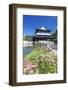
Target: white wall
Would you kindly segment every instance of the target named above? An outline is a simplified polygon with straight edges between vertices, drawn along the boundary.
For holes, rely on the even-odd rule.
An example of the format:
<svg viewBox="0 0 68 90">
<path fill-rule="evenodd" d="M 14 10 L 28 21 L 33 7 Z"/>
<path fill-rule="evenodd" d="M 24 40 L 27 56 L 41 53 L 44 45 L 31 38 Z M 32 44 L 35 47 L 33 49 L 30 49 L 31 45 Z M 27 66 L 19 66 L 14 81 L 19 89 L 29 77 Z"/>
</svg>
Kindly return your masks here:
<svg viewBox="0 0 68 90">
<path fill-rule="evenodd" d="M 9 63 L 9 44 L 8 46 L 9 40 L 8 42 L 9 38 L 9 14 L 8 9 L 9 11 L 9 6 L 7 6 L 11 3 L 19 3 L 24 4 L 22 3 L 29 4 L 34 4 L 47 5 L 62 6 L 67 6 L 67 7 L 68 10 L 68 5 L 67 5 L 68 1 L 68 0 L 0 0 L 0 90 L 23 90 L 21 89 L 26 90 L 35 90 L 35 89 L 39 90 L 43 89 L 41 90 L 47 90 L 45 89 L 49 90 L 53 89 L 51 90 L 59 90 L 57 89 L 61 90 L 65 90 L 63 89 L 67 90 L 68 88 L 68 83 L 64 84 L 59 84 L 45 85 L 30 86 L 26 86 L 22 87 L 23 86 L 17 87 L 12 87 L 8 85 L 8 77 Z M 68 17 L 68 13 L 67 11 L 67 15 Z M 68 19 L 67 17 L 67 21 L 68 23 Z M 67 27 L 68 29 L 68 26 Z M 67 67 L 68 69 L 68 66 Z M 68 79 L 67 80 L 68 82 Z"/>
</svg>

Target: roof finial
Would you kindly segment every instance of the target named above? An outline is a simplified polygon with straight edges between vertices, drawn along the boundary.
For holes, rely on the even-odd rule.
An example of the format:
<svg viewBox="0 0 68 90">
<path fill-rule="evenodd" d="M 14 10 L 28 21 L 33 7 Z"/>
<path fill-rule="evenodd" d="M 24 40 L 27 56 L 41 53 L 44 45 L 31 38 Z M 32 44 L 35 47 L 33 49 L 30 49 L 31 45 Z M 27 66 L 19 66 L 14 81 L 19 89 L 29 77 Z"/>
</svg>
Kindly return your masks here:
<svg viewBox="0 0 68 90">
<path fill-rule="evenodd" d="M 44 27 L 39 28 L 42 30 L 46 30 L 46 28 Z"/>
</svg>

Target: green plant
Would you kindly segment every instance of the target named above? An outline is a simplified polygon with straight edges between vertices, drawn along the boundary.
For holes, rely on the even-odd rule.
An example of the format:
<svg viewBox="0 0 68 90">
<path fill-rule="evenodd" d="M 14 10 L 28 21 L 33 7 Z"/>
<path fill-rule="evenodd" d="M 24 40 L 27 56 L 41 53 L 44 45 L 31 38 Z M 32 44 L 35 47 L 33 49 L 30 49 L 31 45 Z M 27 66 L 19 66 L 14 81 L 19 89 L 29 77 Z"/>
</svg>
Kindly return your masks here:
<svg viewBox="0 0 68 90">
<path fill-rule="evenodd" d="M 37 57 L 41 55 L 43 55 L 48 52 L 46 51 L 48 50 L 44 50 L 40 48 L 34 48 L 31 53 L 25 56 L 25 60 L 32 61 L 30 62 L 36 63 L 37 61 Z"/>
<path fill-rule="evenodd" d="M 48 61 L 39 61 L 38 64 L 38 73 L 41 74 L 54 73 L 58 72 L 57 71 L 57 65 L 55 64 L 49 64 Z"/>
<path fill-rule="evenodd" d="M 37 67 L 36 68 L 36 72 L 33 73 L 36 73 L 42 74 L 53 73 L 57 73 L 57 55 L 52 51 L 48 51 L 47 49 L 43 49 L 39 47 L 38 48 L 36 47 L 34 48 L 33 48 L 32 52 L 30 54 L 26 55 L 24 59 L 32 63 L 33 65 L 34 63 Z"/>
<path fill-rule="evenodd" d="M 39 42 L 35 42 L 35 47 L 38 47 L 36 48 L 41 47 L 42 44 Z"/>
<path fill-rule="evenodd" d="M 57 64 L 52 64 L 50 65 L 49 66 L 49 73 L 57 73 Z"/>
<path fill-rule="evenodd" d="M 45 53 L 47 54 L 45 55 L 42 54 L 37 57 L 38 63 L 38 73 L 41 74 L 54 73 L 58 72 L 57 71 L 57 59 L 56 55 L 52 52 L 47 52 L 49 53 Z"/>
<path fill-rule="evenodd" d="M 32 40 L 32 36 L 27 35 L 23 37 L 23 40 L 27 41 L 31 41 Z"/>
<path fill-rule="evenodd" d="M 38 73 L 41 74 L 45 74 L 49 72 L 49 65 L 47 61 L 39 61 L 38 64 Z"/>
</svg>

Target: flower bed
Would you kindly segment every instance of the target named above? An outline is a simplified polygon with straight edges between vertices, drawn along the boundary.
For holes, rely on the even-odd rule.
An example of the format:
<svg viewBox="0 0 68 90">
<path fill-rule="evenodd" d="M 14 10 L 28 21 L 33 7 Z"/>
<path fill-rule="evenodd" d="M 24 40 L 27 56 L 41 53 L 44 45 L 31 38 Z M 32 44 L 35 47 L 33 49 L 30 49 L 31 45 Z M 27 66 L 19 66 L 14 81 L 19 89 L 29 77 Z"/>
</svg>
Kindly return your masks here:
<svg viewBox="0 0 68 90">
<path fill-rule="evenodd" d="M 24 74 L 44 74 L 53 73 L 57 73 L 57 55 L 52 51 L 50 51 L 46 48 L 38 47 L 34 47 L 31 53 L 30 53 L 24 57 L 24 61 L 29 63 L 25 64 L 24 62 Z"/>
</svg>

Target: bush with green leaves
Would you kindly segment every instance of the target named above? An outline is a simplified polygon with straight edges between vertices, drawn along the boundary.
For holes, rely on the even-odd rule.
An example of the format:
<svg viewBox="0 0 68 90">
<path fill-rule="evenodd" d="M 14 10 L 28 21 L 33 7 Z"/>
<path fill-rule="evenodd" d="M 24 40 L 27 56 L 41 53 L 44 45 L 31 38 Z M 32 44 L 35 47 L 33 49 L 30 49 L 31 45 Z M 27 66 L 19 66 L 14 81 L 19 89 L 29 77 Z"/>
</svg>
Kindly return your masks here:
<svg viewBox="0 0 68 90">
<path fill-rule="evenodd" d="M 57 59 L 56 55 L 52 52 L 48 52 L 48 53 L 45 54 L 47 55 L 40 55 L 36 58 L 38 58 L 38 73 L 41 74 L 53 73 L 57 73 Z"/>
<path fill-rule="evenodd" d="M 49 68 L 48 67 L 49 65 L 47 61 L 39 61 L 38 64 L 38 73 L 41 74 L 45 74 L 49 72 Z"/>
<path fill-rule="evenodd" d="M 25 60 L 26 60 L 36 65 L 37 66 L 36 71 L 36 73 L 43 74 L 53 73 L 57 73 L 57 56 L 53 51 L 49 51 L 46 49 L 38 48 L 34 48 L 31 53 L 25 56 Z"/>
<path fill-rule="evenodd" d="M 33 63 L 35 63 L 39 60 L 38 59 L 37 57 L 40 55 L 43 55 L 47 53 L 47 50 L 44 50 L 40 48 L 34 48 L 31 53 L 25 56 L 25 60 L 27 60 Z"/>
</svg>

